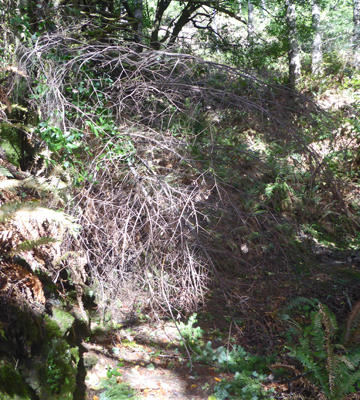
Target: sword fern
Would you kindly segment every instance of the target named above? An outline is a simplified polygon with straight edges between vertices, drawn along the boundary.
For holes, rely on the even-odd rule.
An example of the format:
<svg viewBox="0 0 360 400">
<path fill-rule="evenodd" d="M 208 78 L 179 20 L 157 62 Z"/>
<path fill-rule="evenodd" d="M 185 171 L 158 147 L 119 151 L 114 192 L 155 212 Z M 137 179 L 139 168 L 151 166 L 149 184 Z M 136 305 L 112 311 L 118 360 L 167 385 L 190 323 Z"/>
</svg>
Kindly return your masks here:
<svg viewBox="0 0 360 400">
<path fill-rule="evenodd" d="M 313 309 L 310 313 L 310 324 L 303 329 L 298 329 L 298 334 L 299 344 L 296 346 L 287 346 L 290 351 L 288 355 L 294 358 L 302 364 L 304 374 L 306 374 L 307 378 L 316 389 L 317 394 L 319 398 L 333 400 L 339 400 L 344 398 L 346 394 L 356 392 L 360 383 L 360 349 L 353 345 L 359 333 L 360 311 L 360 304 L 358 303 L 354 308 L 347 321 L 344 339 L 339 335 L 339 330 L 336 319 L 334 315 L 327 306 L 319 302 L 318 304 L 313 303 Z"/>
</svg>

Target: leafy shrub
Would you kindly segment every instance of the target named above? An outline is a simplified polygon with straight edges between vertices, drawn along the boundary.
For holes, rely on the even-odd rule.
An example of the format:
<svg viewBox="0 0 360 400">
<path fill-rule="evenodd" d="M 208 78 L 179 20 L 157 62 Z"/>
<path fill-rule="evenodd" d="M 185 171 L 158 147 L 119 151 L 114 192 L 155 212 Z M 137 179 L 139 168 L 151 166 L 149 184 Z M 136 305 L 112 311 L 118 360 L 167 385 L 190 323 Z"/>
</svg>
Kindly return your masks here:
<svg viewBox="0 0 360 400">
<path fill-rule="evenodd" d="M 181 338 L 180 338 L 182 342 L 185 341 L 185 344 L 190 346 L 191 348 L 195 348 L 198 343 L 199 345 L 199 340 L 202 336 L 204 332 L 200 327 L 196 327 L 192 326 L 197 322 L 197 314 L 195 313 L 191 316 L 190 316 L 187 323 L 184 323 L 180 322 L 178 326 L 181 333 Z"/>
<path fill-rule="evenodd" d="M 266 379 L 266 375 L 259 374 L 255 371 L 252 372 L 248 371 L 244 371 L 242 372 L 236 372 L 233 381 L 224 381 L 218 384 L 215 388 L 215 392 L 217 400 L 233 399 L 252 400 L 256 400 L 260 398 L 274 399 L 270 391 L 266 391 L 264 388 L 263 383 Z"/>
<path fill-rule="evenodd" d="M 265 390 L 264 385 L 267 376 L 265 373 L 267 369 L 266 365 L 268 360 L 257 355 L 252 355 L 244 350 L 241 346 L 234 346 L 231 351 L 222 346 L 214 350 L 210 341 L 203 347 L 197 346 L 195 360 L 202 361 L 214 365 L 220 370 L 234 373 L 234 380 L 225 380 L 219 383 L 215 388 L 215 393 L 218 400 L 230 398 L 238 399 L 239 398 L 246 400 L 252 400 L 260 398 L 266 398 L 273 399 L 271 392 Z"/>
<path fill-rule="evenodd" d="M 75 388 L 78 357 L 77 349 L 71 349 L 64 339 L 60 338 L 53 338 L 47 345 L 45 350 L 47 353 L 47 360 L 44 366 L 43 372 L 45 376 L 45 380 L 48 386 L 50 393 L 59 395 L 59 398 L 70 398 Z"/>
</svg>

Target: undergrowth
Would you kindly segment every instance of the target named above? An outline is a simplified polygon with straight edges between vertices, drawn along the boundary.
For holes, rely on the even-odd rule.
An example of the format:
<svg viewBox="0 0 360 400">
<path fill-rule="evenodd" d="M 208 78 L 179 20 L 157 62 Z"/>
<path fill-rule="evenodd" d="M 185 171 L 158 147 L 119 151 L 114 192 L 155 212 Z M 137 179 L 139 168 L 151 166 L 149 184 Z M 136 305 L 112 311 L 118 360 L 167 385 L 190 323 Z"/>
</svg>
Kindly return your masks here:
<svg viewBox="0 0 360 400">
<path fill-rule="evenodd" d="M 193 351 L 192 360 L 198 362 L 213 366 L 217 372 L 225 372 L 233 374 L 232 379 L 225 379 L 215 386 L 215 395 L 218 400 L 237 399 L 251 400 L 261 398 L 274 399 L 275 393 L 272 383 L 288 383 L 297 380 L 315 399 L 341 400 L 348 394 L 357 392 L 360 387 L 360 351 L 358 344 L 360 333 L 360 302 L 354 307 L 342 329 L 339 329 L 335 316 L 327 306 L 317 301 L 303 298 L 298 298 L 292 302 L 281 315 L 282 320 L 286 321 L 288 329 L 285 335 L 287 342 L 284 353 L 267 356 L 252 355 L 239 345 L 228 347 L 221 346 L 214 349 L 211 340 L 205 344 L 201 339 L 203 332 L 199 327 L 194 327 L 196 321 L 196 313 L 190 317 L 187 324 L 181 323 L 180 327 L 183 338 Z"/>
<path fill-rule="evenodd" d="M 336 400 L 342 399 L 347 393 L 354 393 L 359 389 L 360 377 L 360 350 L 357 345 L 359 337 L 359 305 L 354 307 L 343 329 L 339 329 L 335 316 L 326 305 L 313 300 L 298 298 L 288 308 L 300 310 L 308 320 L 308 324 L 304 325 L 291 318 L 285 313 L 283 317 L 289 324 L 292 334 L 288 337 L 289 343 L 285 348 L 290 351 L 286 354 L 295 360 L 295 365 L 301 365 L 300 369 L 289 368 L 300 378 L 307 381 L 314 394 L 321 395 L 327 399 Z"/>
<path fill-rule="evenodd" d="M 121 375 L 116 369 L 112 369 L 108 366 L 107 375 L 107 379 L 103 380 L 102 385 L 103 389 L 106 389 L 100 395 L 100 400 L 121 400 L 130 399 L 134 400 L 139 399 L 136 392 L 128 383 L 117 381 Z"/>
<path fill-rule="evenodd" d="M 189 319 L 187 324 L 183 323 L 179 324 L 182 336 L 186 343 L 193 351 L 193 361 L 199 362 L 213 366 L 219 371 L 234 373 L 232 380 L 224 380 L 216 385 L 214 390 L 217 400 L 234 399 L 254 400 L 260 398 L 264 398 L 273 399 L 271 390 L 266 390 L 264 384 L 267 379 L 267 373 L 268 369 L 265 365 L 270 362 L 271 357 L 266 358 L 248 353 L 240 346 L 233 346 L 231 350 L 223 346 L 213 349 L 211 341 L 208 341 L 205 345 L 201 338 L 204 332 L 198 327 L 193 327 L 197 321 L 195 313 Z"/>
</svg>

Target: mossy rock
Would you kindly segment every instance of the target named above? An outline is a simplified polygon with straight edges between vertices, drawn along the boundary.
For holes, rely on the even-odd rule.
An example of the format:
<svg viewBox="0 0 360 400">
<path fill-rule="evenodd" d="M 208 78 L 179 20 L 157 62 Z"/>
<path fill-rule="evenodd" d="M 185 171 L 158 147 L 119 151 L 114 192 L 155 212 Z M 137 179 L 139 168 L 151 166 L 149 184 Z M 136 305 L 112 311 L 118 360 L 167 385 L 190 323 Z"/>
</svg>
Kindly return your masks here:
<svg viewBox="0 0 360 400">
<path fill-rule="evenodd" d="M 30 358 L 20 366 L 22 375 L 27 384 L 36 394 L 40 400 L 50 399 L 53 400 L 72 400 L 76 385 L 77 366 L 79 359 L 79 351 L 77 347 L 70 347 L 64 338 L 55 336 L 44 345 L 41 357 L 37 357 L 36 361 Z"/>
<path fill-rule="evenodd" d="M 96 365 L 98 361 L 98 357 L 96 355 L 89 353 L 85 353 L 83 356 L 83 358 L 84 366 L 87 371 L 89 370 Z"/>
<path fill-rule="evenodd" d="M 68 345 L 68 333 L 73 331 L 75 318 L 70 314 L 59 307 L 53 309 L 53 316 L 43 315 L 35 316 L 17 309 L 12 311 L 17 315 L 16 324 L 12 324 L 12 330 L 8 333 L 9 337 L 22 337 L 26 339 L 29 351 L 20 360 L 16 370 L 12 360 L 13 354 L 22 350 L 21 344 L 17 341 L 10 341 L 15 345 L 8 352 L 4 345 L 3 358 L 0 362 L 0 400 L 30 400 L 36 395 L 39 400 L 49 399 L 54 400 L 72 400 L 76 385 L 77 366 L 79 361 L 79 348 Z"/>
<path fill-rule="evenodd" d="M 75 319 L 76 318 L 69 313 L 60 308 L 53 308 L 52 312 L 53 316 L 52 315 L 51 319 L 56 322 L 59 328 L 62 335 L 63 336 L 65 336 L 71 329 L 74 323 Z"/>
<path fill-rule="evenodd" d="M 50 398 L 55 400 L 60 399 L 64 400 L 67 399 L 72 400 L 76 386 L 77 364 L 79 360 L 79 355 L 78 348 L 71 348 L 63 338 L 54 338 L 51 342 L 46 345 L 46 362 L 41 371 L 42 384 L 38 395 L 41 400 Z"/>
</svg>

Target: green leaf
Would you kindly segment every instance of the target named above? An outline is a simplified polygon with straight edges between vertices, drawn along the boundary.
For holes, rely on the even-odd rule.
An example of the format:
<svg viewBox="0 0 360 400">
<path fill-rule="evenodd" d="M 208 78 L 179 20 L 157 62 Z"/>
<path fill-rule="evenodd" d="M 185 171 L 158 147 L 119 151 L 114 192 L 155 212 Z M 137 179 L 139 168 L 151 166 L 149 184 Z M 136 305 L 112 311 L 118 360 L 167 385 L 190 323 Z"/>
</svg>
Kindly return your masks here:
<svg viewBox="0 0 360 400">
<path fill-rule="evenodd" d="M 122 374 L 115 369 L 111 369 L 113 370 L 110 370 L 110 373 L 114 376 L 122 376 Z"/>
<path fill-rule="evenodd" d="M 155 370 L 155 366 L 151 363 L 146 367 L 149 371 L 154 371 Z"/>
<path fill-rule="evenodd" d="M 2 166 L 0 166 L 0 174 L 1 174 L 7 177 L 13 178 L 13 176 L 8 170 L 8 169 Z"/>
</svg>

